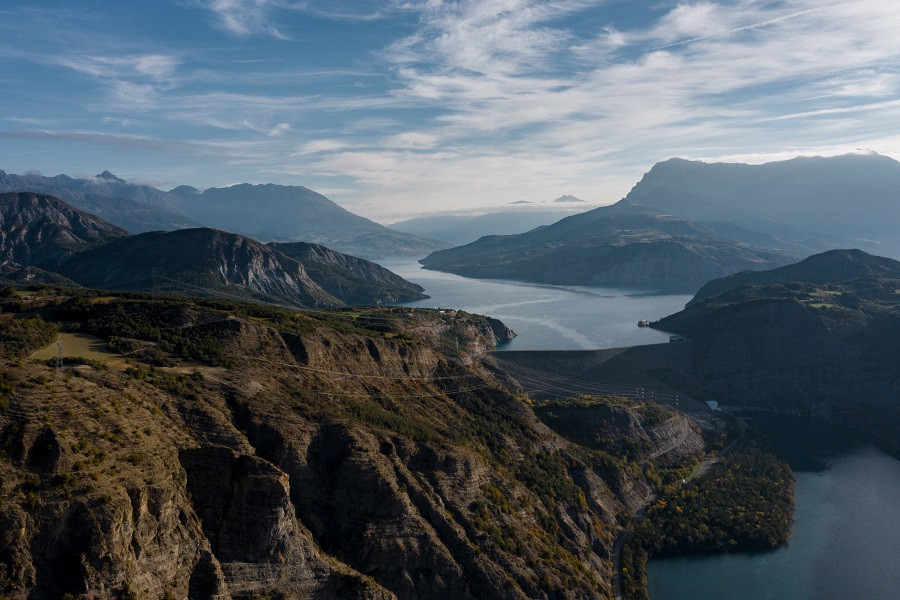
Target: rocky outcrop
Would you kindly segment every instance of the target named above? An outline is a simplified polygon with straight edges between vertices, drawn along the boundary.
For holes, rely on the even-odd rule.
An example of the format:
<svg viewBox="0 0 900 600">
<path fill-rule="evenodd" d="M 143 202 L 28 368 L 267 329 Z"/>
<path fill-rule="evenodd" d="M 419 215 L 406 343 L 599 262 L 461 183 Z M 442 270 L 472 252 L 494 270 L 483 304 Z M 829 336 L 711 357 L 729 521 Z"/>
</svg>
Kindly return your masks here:
<svg viewBox="0 0 900 600">
<path fill-rule="evenodd" d="M 110 297 L 71 298 L 42 295 L 43 312 L 130 349 L 123 336 L 163 352 L 169 366 L 150 367 L 129 355 L 108 357 L 105 369 L 86 366 L 62 373 L 45 365 L 2 359 L 0 384 L 0 593 L 15 599 L 130 597 L 436 599 L 602 598 L 609 595 L 611 545 L 618 513 L 633 509 L 648 486 L 640 472 L 610 471 L 595 464 L 584 447 L 555 433 L 475 359 L 503 329 L 476 315 L 400 308 L 259 317 L 248 306 Z M 679 432 L 622 415 L 622 419 L 645 433 L 654 449 L 678 443 Z M 212 346 L 217 353 L 178 354 Z"/>
<path fill-rule="evenodd" d="M 328 292 L 348 304 L 366 305 L 387 303 L 406 302 L 427 298 L 422 287 L 411 283 L 388 270 L 372 262 L 337 252 L 316 244 L 297 242 L 295 243 L 273 243 L 269 246 L 301 263 L 311 278 Z"/>
<path fill-rule="evenodd" d="M 15 268 L 34 266 L 53 270 L 74 253 L 86 250 L 126 236 L 127 232 L 90 214 L 84 213 L 51 196 L 25 192 L 0 194 L 0 267 Z"/>
</svg>

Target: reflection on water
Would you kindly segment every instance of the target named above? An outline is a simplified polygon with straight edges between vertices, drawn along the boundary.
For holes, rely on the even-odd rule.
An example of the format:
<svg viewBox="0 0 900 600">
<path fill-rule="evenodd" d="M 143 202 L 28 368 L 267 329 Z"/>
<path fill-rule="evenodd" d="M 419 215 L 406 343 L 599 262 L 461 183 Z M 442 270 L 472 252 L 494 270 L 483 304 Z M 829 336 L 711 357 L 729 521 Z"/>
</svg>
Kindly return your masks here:
<svg viewBox="0 0 900 600">
<path fill-rule="evenodd" d="M 686 557 L 651 561 L 648 570 L 649 593 L 652 600 L 692 600 L 710 598 L 725 600 L 788 599 L 795 600 L 900 599 L 900 462 L 869 445 L 849 430 L 810 419 L 785 415 L 758 414 L 752 414 L 751 424 L 766 433 L 778 453 L 790 462 L 795 474 L 795 512 L 791 538 L 786 546 L 772 552 Z"/>
<path fill-rule="evenodd" d="M 399 258 L 379 261 L 381 265 L 424 288 L 430 299 L 404 304 L 410 306 L 459 309 L 498 318 L 519 335 L 500 349 L 511 350 L 570 350 L 606 348 L 664 342 L 668 342 L 668 334 L 647 328 L 637 328 L 637 322 L 644 318 L 655 320 L 681 310 L 691 296 L 680 294 L 668 294 L 645 289 L 629 289 L 531 284 L 522 282 L 471 279 L 455 275 L 422 269 L 415 259 Z"/>
</svg>

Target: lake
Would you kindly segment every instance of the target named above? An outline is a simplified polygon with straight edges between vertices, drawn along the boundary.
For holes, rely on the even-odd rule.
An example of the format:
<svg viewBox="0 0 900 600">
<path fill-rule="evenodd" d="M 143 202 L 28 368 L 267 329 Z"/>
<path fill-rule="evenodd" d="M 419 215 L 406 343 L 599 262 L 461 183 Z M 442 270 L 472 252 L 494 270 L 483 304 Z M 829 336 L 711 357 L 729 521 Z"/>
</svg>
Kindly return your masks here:
<svg viewBox="0 0 900 600">
<path fill-rule="evenodd" d="M 414 258 L 393 258 L 379 261 L 381 265 L 410 281 L 422 286 L 431 298 L 404 304 L 404 306 L 459 309 L 498 318 L 517 333 L 517 337 L 497 350 L 574 350 L 607 348 L 668 342 L 668 334 L 648 328 L 638 328 L 637 323 L 642 319 L 655 320 L 681 310 L 691 295 L 665 293 L 655 290 L 576 286 L 553 286 L 510 281 L 473 279 L 451 274 L 422 269 Z"/>
<path fill-rule="evenodd" d="M 651 600 L 695 600 L 702 599 L 733 600 L 787 599 L 796 600 L 845 600 L 851 598 L 886 600 L 900 598 L 900 462 L 880 451 L 846 429 L 803 417 L 755 413 L 747 418 L 749 423 L 766 434 L 779 454 L 788 460 L 795 474 L 795 512 L 790 541 L 786 546 L 770 552 L 691 556 L 653 560 L 648 564 L 648 590 Z"/>
</svg>

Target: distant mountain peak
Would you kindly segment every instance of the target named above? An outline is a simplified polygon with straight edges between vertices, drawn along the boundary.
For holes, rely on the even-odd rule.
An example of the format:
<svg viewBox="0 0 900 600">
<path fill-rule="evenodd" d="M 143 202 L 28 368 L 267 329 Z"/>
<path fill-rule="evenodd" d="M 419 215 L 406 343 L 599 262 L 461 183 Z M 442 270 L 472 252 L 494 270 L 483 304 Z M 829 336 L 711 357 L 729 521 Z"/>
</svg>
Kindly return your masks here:
<svg viewBox="0 0 900 600">
<path fill-rule="evenodd" d="M 168 191 L 168 193 L 178 196 L 181 195 L 195 194 L 199 194 L 200 192 L 197 188 L 187 185 L 180 185 Z"/>
<path fill-rule="evenodd" d="M 520 200 L 516 201 L 510 202 L 510 204 L 514 205 L 531 204 L 531 202 L 526 200 Z"/>
<path fill-rule="evenodd" d="M 552 203 L 583 203 L 587 201 L 578 198 L 571 195 L 566 194 L 555 199 Z"/>
<path fill-rule="evenodd" d="M 110 180 L 122 183 L 127 183 L 124 179 L 119 178 L 108 170 L 104 170 L 103 172 L 95 176 L 95 178 L 100 179 Z"/>
</svg>

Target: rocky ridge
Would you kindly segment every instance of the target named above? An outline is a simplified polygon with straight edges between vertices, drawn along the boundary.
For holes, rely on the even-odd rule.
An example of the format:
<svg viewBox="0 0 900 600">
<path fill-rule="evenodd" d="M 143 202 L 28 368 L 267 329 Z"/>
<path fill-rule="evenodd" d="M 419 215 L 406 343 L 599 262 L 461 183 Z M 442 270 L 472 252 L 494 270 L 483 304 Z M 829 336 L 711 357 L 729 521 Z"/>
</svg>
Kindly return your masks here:
<svg viewBox="0 0 900 600">
<path fill-rule="evenodd" d="M 190 597 L 195 598 L 602 598 L 610 595 L 610 555 L 617 514 L 639 504 L 649 488 L 641 473 L 624 468 L 613 454 L 600 467 L 592 450 L 560 436 L 539 421 L 528 404 L 509 392 L 477 359 L 503 331 L 498 324 L 464 313 L 395 309 L 302 314 L 271 307 L 223 303 L 207 306 L 187 300 L 111 296 L 43 290 L 6 295 L 0 330 L 4 349 L 0 414 L 0 588 L 10 598 Z M 22 362 L 34 346 L 52 341 L 58 326 L 97 336 L 112 345 L 106 353 L 59 371 L 37 362 Z M 647 430 L 648 452 L 673 435 L 663 430 L 674 415 L 664 410 Z M 625 417 L 629 434 L 644 431 L 643 419 Z M 700 436 L 688 427 L 687 448 L 695 448 Z M 452 339 L 463 353 L 444 351 Z M 43 315 L 44 320 L 20 318 L 26 313 Z"/>
<path fill-rule="evenodd" d="M 0 193 L 0 265 L 8 270 L 24 266 L 34 266 L 54 269 L 76 252 L 87 250 L 129 235 L 127 232 L 92 215 L 82 212 L 55 198 L 31 193 Z"/>
<path fill-rule="evenodd" d="M 210 188 L 202 191 L 187 185 L 178 186 L 168 192 L 149 185 L 129 182 L 107 171 L 90 178 L 75 178 L 64 175 L 48 177 L 32 173 L 17 175 L 0 171 L 0 192 L 30 192 L 55 196 L 87 212 L 96 214 L 133 233 L 190 228 L 204 226 L 226 230 L 264 241 L 319 243 L 351 255 L 372 258 L 403 255 L 420 256 L 442 245 L 413 235 L 392 230 L 347 210 L 317 192 L 301 186 L 239 184 L 225 188 Z"/>
<path fill-rule="evenodd" d="M 563 219 L 551 225 L 520 234 L 505 236 L 486 236 L 470 244 L 433 253 L 421 261 L 426 268 L 479 278 L 515 279 L 543 283 L 569 285 L 641 285 L 694 290 L 712 278 L 747 269 L 757 270 L 789 263 L 786 254 L 740 241 L 740 236 L 753 237 L 737 228 L 726 237 L 710 225 L 666 215 L 654 210 L 623 201 L 611 206 L 602 207 Z"/>
<path fill-rule="evenodd" d="M 318 246 L 306 245 L 288 245 L 284 248 L 298 257 L 293 258 L 271 247 L 242 236 L 208 228 L 184 229 L 171 232 L 151 232 L 133 236 L 93 215 L 82 212 L 51 196 L 27 193 L 0 194 L 0 249 L 2 260 L 0 276 L 5 280 L 20 283 L 82 286 L 115 290 L 156 291 L 252 300 L 305 307 L 340 306 L 349 303 L 380 303 L 416 300 L 425 297 L 421 288 L 375 264 Z"/>
</svg>

